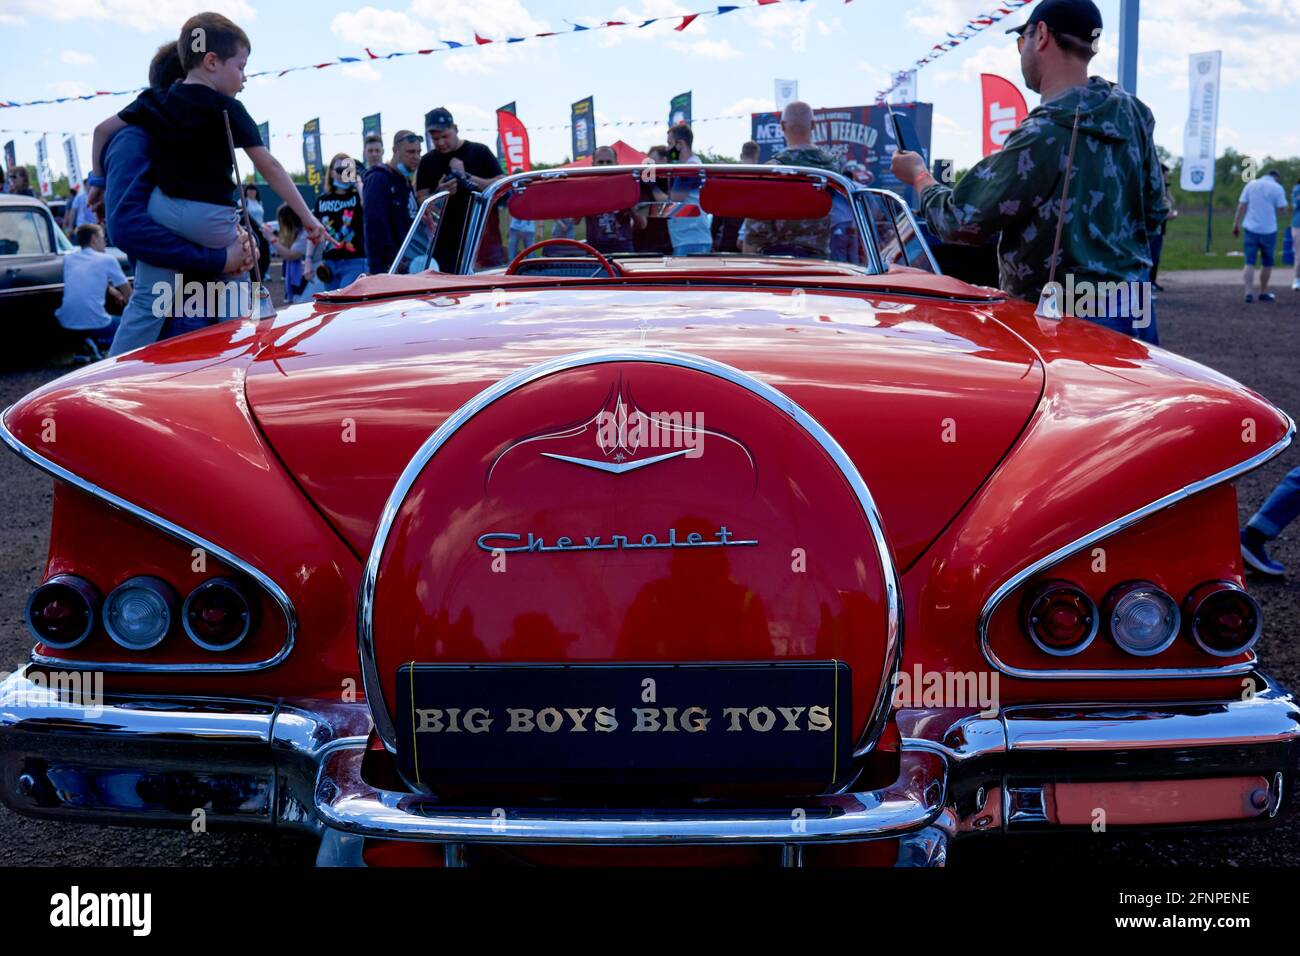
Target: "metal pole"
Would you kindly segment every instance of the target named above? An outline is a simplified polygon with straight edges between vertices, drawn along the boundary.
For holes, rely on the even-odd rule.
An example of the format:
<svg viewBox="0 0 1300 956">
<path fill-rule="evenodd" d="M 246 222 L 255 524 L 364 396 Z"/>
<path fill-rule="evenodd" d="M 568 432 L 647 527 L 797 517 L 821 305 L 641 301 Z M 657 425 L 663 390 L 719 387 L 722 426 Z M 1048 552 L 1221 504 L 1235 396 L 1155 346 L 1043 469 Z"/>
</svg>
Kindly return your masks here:
<svg viewBox="0 0 1300 956">
<path fill-rule="evenodd" d="M 1139 42 L 1139 14 L 1140 0 L 1120 0 L 1119 71 L 1119 85 L 1132 96 L 1137 94 L 1137 61 Z"/>
<path fill-rule="evenodd" d="M 1207 224 L 1205 254 L 1210 254 L 1212 250 L 1213 222 L 1213 201 L 1214 193 L 1213 188 L 1208 192 L 1207 209 Z"/>
</svg>

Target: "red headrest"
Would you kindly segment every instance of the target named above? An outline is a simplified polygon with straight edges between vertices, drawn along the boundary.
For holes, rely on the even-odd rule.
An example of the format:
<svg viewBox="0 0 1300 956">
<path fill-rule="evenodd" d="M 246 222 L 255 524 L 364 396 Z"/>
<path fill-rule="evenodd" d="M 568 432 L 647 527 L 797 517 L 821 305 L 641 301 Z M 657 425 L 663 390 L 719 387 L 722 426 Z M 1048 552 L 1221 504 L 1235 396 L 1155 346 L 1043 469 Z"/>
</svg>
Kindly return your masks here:
<svg viewBox="0 0 1300 956">
<path fill-rule="evenodd" d="M 514 192 L 506 203 L 512 218 L 534 220 L 579 217 L 633 208 L 640 201 L 640 183 L 631 173 L 596 177 L 586 176 L 574 179 L 537 180 L 528 182 L 523 190 Z"/>
<path fill-rule="evenodd" d="M 807 219 L 820 218 L 829 214 L 833 202 L 829 188 L 819 189 L 806 180 L 757 180 L 714 177 L 706 181 L 700 192 L 700 206 L 714 215 L 726 217 L 768 219 Z"/>
</svg>

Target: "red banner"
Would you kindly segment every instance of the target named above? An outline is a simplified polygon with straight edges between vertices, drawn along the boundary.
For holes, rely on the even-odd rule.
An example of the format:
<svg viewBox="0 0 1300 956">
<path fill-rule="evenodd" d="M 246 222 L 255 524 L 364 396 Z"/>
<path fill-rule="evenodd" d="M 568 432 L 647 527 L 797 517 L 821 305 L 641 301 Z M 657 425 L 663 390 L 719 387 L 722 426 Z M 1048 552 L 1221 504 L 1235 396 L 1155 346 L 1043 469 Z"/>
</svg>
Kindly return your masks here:
<svg viewBox="0 0 1300 956">
<path fill-rule="evenodd" d="M 981 81 L 983 97 L 983 155 L 987 156 L 1002 149 L 1008 136 L 1027 116 L 1028 110 L 1023 95 L 1010 81 L 994 74 L 981 74 Z"/>
<path fill-rule="evenodd" d="M 515 115 L 505 110 L 498 110 L 497 114 L 499 139 L 502 145 L 507 174 L 530 171 L 531 167 L 528 133 L 522 121 Z"/>
</svg>

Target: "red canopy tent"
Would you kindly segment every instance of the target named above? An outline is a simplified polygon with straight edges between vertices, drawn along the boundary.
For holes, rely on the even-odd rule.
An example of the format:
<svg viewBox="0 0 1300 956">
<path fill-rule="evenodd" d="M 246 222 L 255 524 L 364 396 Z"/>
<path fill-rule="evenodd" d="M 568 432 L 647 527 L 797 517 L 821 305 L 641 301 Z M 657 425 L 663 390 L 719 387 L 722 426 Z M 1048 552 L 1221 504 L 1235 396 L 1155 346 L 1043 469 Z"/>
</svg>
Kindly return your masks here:
<svg viewBox="0 0 1300 956">
<path fill-rule="evenodd" d="M 635 165 L 640 164 L 646 159 L 647 154 L 638 150 L 621 140 L 617 140 L 611 145 L 616 154 L 618 165 Z M 563 165 L 558 168 L 571 168 L 588 167 L 592 165 L 592 159 L 588 156 Z"/>
</svg>

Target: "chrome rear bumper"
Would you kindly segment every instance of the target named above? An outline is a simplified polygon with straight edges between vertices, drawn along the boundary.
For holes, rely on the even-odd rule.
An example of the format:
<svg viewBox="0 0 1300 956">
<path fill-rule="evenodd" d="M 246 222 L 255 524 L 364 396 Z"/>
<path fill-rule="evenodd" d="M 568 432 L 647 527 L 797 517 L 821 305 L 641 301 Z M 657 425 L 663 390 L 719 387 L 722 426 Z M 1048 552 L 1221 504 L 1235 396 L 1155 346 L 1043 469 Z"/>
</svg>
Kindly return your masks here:
<svg viewBox="0 0 1300 956">
<path fill-rule="evenodd" d="M 1123 800 L 1127 788 L 1138 794 L 1116 816 L 1127 824 L 1258 824 L 1277 815 L 1289 790 L 1300 739 L 1300 709 L 1290 694 L 1258 675 L 1261 691 L 1250 699 L 1161 705 L 1016 706 L 988 718 L 968 711 L 903 710 L 896 717 L 902 739 L 898 779 L 882 788 L 757 809 L 711 804 L 672 810 L 493 807 L 452 808 L 415 794 L 380 789 L 365 780 L 361 768 L 371 724 L 366 705 L 317 700 L 262 701 L 148 697 L 105 699 L 89 707 L 21 671 L 0 683 L 0 798 L 19 813 L 56 819 L 160 825 L 190 823 L 201 809 L 208 824 L 279 827 L 380 839 L 444 843 L 451 861 L 463 844 L 783 844 L 794 863 L 803 844 L 900 839 L 900 862 L 934 865 L 944 859 L 948 840 L 969 834 L 1032 828 L 1058 829 L 1079 823 L 1069 808 L 1096 793 L 1104 800 Z M 1213 790 L 1216 817 L 1198 818 L 1194 809 L 1170 809 L 1206 793 Z M 1153 797 L 1167 808 L 1142 816 Z"/>
</svg>

